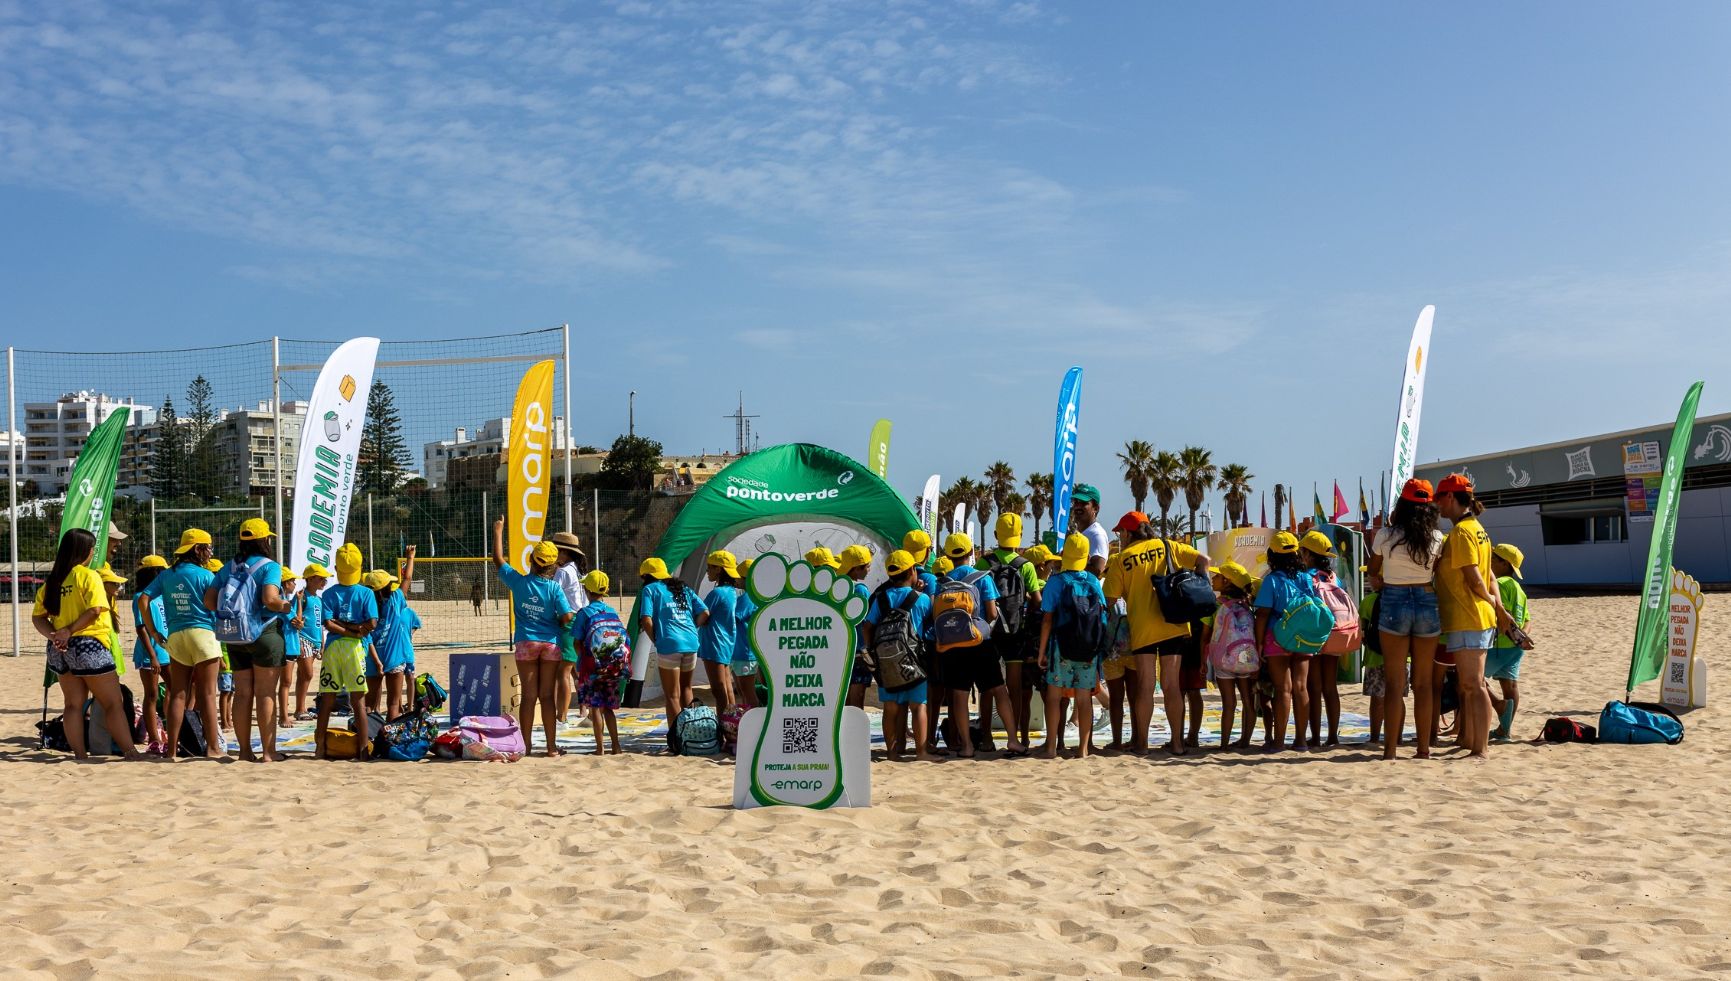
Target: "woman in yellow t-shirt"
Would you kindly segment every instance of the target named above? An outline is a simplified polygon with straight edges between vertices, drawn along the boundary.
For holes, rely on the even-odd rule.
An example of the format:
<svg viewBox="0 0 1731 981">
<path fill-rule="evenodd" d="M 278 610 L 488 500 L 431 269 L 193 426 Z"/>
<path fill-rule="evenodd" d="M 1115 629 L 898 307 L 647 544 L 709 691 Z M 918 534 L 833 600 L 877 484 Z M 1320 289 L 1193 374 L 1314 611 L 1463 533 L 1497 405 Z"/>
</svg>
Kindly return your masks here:
<svg viewBox="0 0 1731 981">
<path fill-rule="evenodd" d="M 1438 512 L 1454 523 L 1435 566 L 1443 649 L 1453 654 L 1460 690 L 1460 731 L 1471 758 L 1485 758 L 1493 718 L 1491 700 L 1484 680 L 1485 658 L 1499 628 L 1511 621 L 1501 603 L 1491 568 L 1492 544 L 1477 516 L 1485 509 L 1474 495 L 1471 480 L 1463 474 L 1450 474 L 1437 485 Z"/>
<path fill-rule="evenodd" d="M 108 640 L 112 628 L 109 602 L 101 577 L 88 565 L 95 551 L 95 536 L 87 530 L 75 529 L 63 534 L 49 578 L 36 597 L 31 622 L 48 643 L 48 667 L 58 675 L 64 701 L 63 724 L 67 740 L 78 760 L 88 758 L 84 705 L 88 694 L 102 707 L 107 727 L 115 743 L 129 761 L 142 759 L 131 738 L 131 718 L 123 718 L 123 705 L 115 662 Z"/>
</svg>

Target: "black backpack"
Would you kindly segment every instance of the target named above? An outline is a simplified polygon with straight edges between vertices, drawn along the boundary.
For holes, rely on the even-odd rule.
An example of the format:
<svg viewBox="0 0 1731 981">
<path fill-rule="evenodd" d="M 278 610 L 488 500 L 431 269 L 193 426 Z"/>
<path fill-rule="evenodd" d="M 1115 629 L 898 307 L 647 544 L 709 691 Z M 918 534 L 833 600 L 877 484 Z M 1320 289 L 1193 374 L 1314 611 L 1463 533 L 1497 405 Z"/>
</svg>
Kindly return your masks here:
<svg viewBox="0 0 1731 981">
<path fill-rule="evenodd" d="M 1021 571 L 1029 561 L 1017 554 L 1007 562 L 1000 560 L 994 552 L 987 555 L 988 570 L 998 593 L 997 605 L 998 619 L 993 628 L 993 636 L 999 638 L 1016 636 L 1021 631 L 1028 592 Z"/>
<path fill-rule="evenodd" d="M 1165 572 L 1152 574 L 1152 583 L 1162 617 L 1171 624 L 1184 624 L 1211 617 L 1217 609 L 1218 601 L 1209 579 L 1192 569 L 1177 567 L 1173 557 L 1174 543 L 1170 540 L 1163 541 Z"/>
<path fill-rule="evenodd" d="M 872 647 L 869 656 L 881 686 L 886 693 L 893 693 L 909 690 L 927 680 L 921 661 L 923 642 L 917 633 L 911 611 L 923 593 L 911 587 L 901 604 L 885 609 L 874 630 Z M 883 603 L 887 608 L 887 589 L 873 598 L 874 603 Z"/>
<path fill-rule="evenodd" d="M 1073 579 L 1062 583 L 1052 582 L 1047 587 L 1060 586 L 1063 590 L 1058 606 L 1057 644 L 1061 658 L 1068 661 L 1087 662 L 1095 660 L 1104 650 L 1108 642 L 1105 606 L 1092 590 L 1072 585 Z"/>
</svg>

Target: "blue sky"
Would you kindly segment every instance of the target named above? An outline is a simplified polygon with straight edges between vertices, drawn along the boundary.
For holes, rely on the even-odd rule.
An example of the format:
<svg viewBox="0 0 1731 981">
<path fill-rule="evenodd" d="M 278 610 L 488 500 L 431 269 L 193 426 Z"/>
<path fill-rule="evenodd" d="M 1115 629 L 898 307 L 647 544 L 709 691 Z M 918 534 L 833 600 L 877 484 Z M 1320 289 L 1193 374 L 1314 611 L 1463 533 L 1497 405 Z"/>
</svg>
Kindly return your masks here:
<svg viewBox="0 0 1731 981">
<path fill-rule="evenodd" d="M 1439 306 L 1420 457 L 1436 459 L 1668 420 L 1689 380 L 1708 379 L 1702 413 L 1726 410 L 1724 309 L 1731 300 L 1730 64 L 1723 55 L 1731 8 L 1722 4 L 1419 4 L 659 3 L 456 5 L 0 3 L 0 331 L 16 345 L 130 350 L 271 337 L 454 337 L 572 323 L 579 347 L 577 438 L 604 444 L 625 427 L 626 391 L 638 389 L 638 427 L 679 452 L 732 445 L 727 413 L 741 388 L 765 442 L 818 441 L 861 456 L 874 418 L 895 420 L 891 481 L 911 495 L 934 469 L 948 479 L 1005 458 L 1021 472 L 1049 468 L 1053 403 L 1065 367 L 1084 365 L 1081 472 L 1126 504 L 1111 454 L 1133 437 L 1170 449 L 1197 442 L 1257 473 L 1257 486 L 1373 477 L 1388 464 L 1395 387 L 1412 320 L 1425 302 Z M 449 426 L 507 412 L 508 389 L 493 409 L 472 392 Z"/>
</svg>

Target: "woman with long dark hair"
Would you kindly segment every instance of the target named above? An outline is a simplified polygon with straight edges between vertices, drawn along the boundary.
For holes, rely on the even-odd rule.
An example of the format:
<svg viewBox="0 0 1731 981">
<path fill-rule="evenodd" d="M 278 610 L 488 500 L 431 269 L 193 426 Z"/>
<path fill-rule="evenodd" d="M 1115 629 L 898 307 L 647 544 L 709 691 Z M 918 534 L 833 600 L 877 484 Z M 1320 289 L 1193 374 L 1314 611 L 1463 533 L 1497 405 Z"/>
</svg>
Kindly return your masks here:
<svg viewBox="0 0 1731 981">
<path fill-rule="evenodd" d="M 281 595 L 282 568 L 274 559 L 272 545 L 273 533 L 264 518 L 251 518 L 242 523 L 234 563 L 206 589 L 205 606 L 214 611 L 226 578 L 235 574 L 236 567 L 243 566 L 256 587 L 254 617 L 263 625 L 255 639 L 249 644 L 228 644 L 228 652 L 235 689 L 235 727 L 241 760 L 272 762 L 281 759 L 276 750 L 277 716 L 277 695 L 281 673 L 287 659 L 282 619 L 274 614 L 288 613 L 291 604 Z M 262 751 L 256 758 L 252 750 L 252 725 L 255 709 Z"/>
<path fill-rule="evenodd" d="M 88 759 L 84 705 L 88 695 L 103 709 L 106 728 L 128 761 L 142 759 L 133 742 L 130 730 L 132 720 L 123 716 L 123 704 L 113 652 L 108 645 L 111 627 L 111 609 L 101 577 L 89 565 L 95 550 L 95 536 L 86 529 L 72 529 L 62 536 L 50 575 L 36 597 L 32 617 L 33 626 L 48 642 L 48 668 L 57 673 L 64 700 L 63 724 L 67 740 L 77 759 Z"/>
<path fill-rule="evenodd" d="M 700 643 L 699 628 L 708 623 L 708 612 L 696 592 L 681 579 L 671 575 L 662 559 L 652 556 L 641 563 L 639 572 L 642 583 L 636 609 L 640 629 L 652 638 L 656 650 L 657 668 L 665 696 L 668 723 L 671 728 L 680 711 L 694 703 L 692 684 Z"/>
<path fill-rule="evenodd" d="M 1434 565 L 1445 538 L 1438 529 L 1439 515 L 1430 481 L 1419 479 L 1407 480 L 1392 512 L 1389 524 L 1378 532 L 1373 541 L 1369 563 L 1370 575 L 1382 583 L 1379 598 L 1381 612 L 1377 626 L 1383 646 L 1385 723 L 1384 760 L 1394 760 L 1406 719 L 1405 698 L 1408 682 L 1408 659 L 1410 655 L 1417 749 L 1415 758 L 1429 758 L 1436 717 L 1436 658 L 1441 623 L 1434 583 Z"/>
</svg>

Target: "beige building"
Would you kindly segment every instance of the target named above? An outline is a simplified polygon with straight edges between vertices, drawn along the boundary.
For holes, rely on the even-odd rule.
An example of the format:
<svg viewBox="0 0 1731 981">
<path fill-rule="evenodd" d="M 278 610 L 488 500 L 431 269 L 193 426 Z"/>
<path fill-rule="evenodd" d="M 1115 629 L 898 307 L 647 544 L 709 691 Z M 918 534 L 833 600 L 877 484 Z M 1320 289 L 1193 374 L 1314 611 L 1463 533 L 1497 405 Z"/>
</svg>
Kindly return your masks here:
<svg viewBox="0 0 1731 981">
<path fill-rule="evenodd" d="M 214 428 L 214 441 L 222 494 L 256 496 L 273 494 L 277 479 L 275 415 L 270 402 L 259 402 L 256 409 L 239 409 L 226 412 Z M 286 402 L 282 407 L 283 442 L 282 451 L 282 486 L 292 489 L 300 437 L 305 421 L 306 403 Z"/>
</svg>

